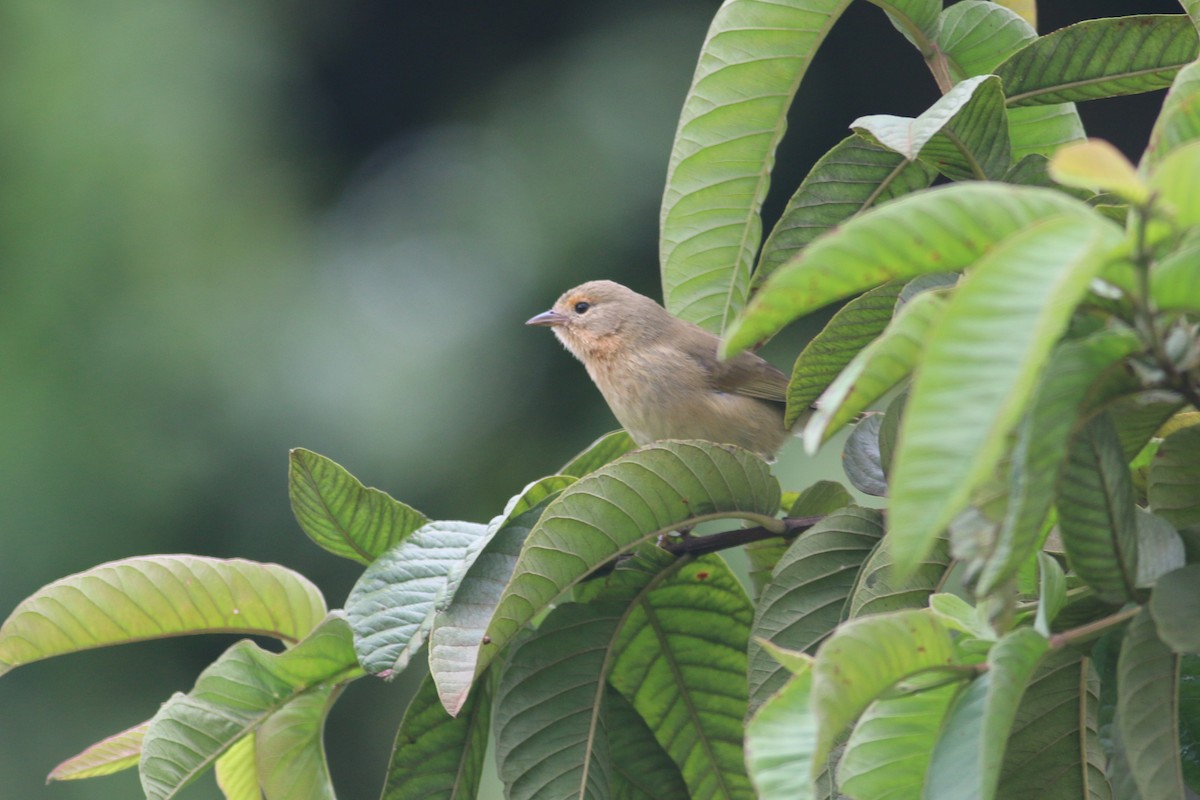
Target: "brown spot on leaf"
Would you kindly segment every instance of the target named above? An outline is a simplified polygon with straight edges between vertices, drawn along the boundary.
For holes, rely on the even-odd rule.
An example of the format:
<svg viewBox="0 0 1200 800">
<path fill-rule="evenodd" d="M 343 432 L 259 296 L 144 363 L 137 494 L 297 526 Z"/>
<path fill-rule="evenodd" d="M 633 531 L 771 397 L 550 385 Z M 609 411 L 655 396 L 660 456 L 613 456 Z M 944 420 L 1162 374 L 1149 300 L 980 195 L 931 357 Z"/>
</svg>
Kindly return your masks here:
<svg viewBox="0 0 1200 800">
<path fill-rule="evenodd" d="M 696 574 L 697 579 L 702 581 L 707 579 L 710 575 L 710 573 L 706 571 L 701 571 Z"/>
<path fill-rule="evenodd" d="M 490 644 L 492 640 L 491 640 L 490 636 L 484 635 L 482 638 L 482 645 L 486 645 Z"/>
</svg>

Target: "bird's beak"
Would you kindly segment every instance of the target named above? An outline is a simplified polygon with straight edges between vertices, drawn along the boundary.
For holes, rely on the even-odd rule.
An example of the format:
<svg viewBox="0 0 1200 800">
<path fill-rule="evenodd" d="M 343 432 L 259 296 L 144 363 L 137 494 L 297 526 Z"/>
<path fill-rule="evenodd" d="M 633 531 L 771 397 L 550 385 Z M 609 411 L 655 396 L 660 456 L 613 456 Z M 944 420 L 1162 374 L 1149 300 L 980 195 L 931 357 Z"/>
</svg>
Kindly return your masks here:
<svg viewBox="0 0 1200 800">
<path fill-rule="evenodd" d="M 552 327 L 564 325 L 567 320 L 567 316 L 555 310 L 548 310 L 533 317 L 525 322 L 526 325 L 542 326 L 548 326 Z"/>
</svg>

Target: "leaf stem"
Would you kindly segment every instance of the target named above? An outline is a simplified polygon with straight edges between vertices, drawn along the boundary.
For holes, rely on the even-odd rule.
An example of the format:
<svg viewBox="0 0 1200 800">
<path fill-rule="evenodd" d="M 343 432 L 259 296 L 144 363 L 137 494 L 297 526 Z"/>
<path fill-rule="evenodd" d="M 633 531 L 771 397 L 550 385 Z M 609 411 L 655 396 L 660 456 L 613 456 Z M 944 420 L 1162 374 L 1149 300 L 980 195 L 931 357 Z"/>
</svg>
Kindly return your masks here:
<svg viewBox="0 0 1200 800">
<path fill-rule="evenodd" d="M 1050 637 L 1050 648 L 1058 649 L 1087 640 L 1098 634 L 1123 623 L 1130 619 L 1140 611 L 1142 607 L 1136 604 L 1108 616 L 1084 625 L 1055 634 Z"/>
<path fill-rule="evenodd" d="M 806 517 L 787 517 L 780 520 L 783 524 L 783 532 L 762 526 L 726 531 L 709 535 L 684 537 L 683 539 L 663 545 L 663 549 L 675 555 L 699 555 L 737 547 L 762 540 L 779 537 L 790 539 L 811 528 L 823 520 L 825 516 L 808 516 Z"/>
</svg>

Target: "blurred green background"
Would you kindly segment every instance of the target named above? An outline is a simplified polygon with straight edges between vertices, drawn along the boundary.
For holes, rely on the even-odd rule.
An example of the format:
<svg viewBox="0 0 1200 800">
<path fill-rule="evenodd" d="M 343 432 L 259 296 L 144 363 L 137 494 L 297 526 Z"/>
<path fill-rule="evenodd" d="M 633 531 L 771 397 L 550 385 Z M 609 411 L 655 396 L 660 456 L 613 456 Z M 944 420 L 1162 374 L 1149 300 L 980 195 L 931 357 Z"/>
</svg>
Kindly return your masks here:
<svg viewBox="0 0 1200 800">
<path fill-rule="evenodd" d="M 311 545 L 291 519 L 286 492 L 286 450 L 298 445 L 320 452 L 432 517 L 486 520 L 513 494 L 616 425 L 582 370 L 545 332 L 521 326 L 566 288 L 589 278 L 611 277 L 658 297 L 656 229 L 659 201 L 677 115 L 715 2 L 668 0 L 462 2 L 450 5 L 351 0 L 339 3 L 212 0 L 0 1 L 0 616 L 47 582 L 105 561 L 141 554 L 182 552 L 279 562 L 310 576 L 338 608 L 360 569 Z M 0 797 L 127 798 L 140 795 L 135 773 L 45 788 L 44 777 L 57 762 L 109 734 L 149 717 L 171 692 L 189 689 L 197 672 L 232 642 L 230 637 L 196 637 L 79 654 L 24 667 L 0 679 Z M 782 150 L 768 220 L 812 163 L 863 113 L 917 114 L 937 96 L 921 62 L 876 8 L 854 3 L 812 67 Z M 411 685 L 358 680 L 336 706 L 327 729 L 333 777 L 343 798 L 377 797 L 393 735 Z M 1090 131 L 1139 152 L 1162 93 L 1083 108 Z M 1167 0 L 1081 3 L 1043 2 L 1043 31 L 1091 15 L 1179 11 Z M 791 490 L 837 468 L 836 452 L 814 468 L 792 444 L 776 470 Z M 774 343 L 767 354 L 786 369 L 807 330 L 804 326 Z M 192 798 L 219 796 L 209 775 L 183 793 Z"/>
</svg>

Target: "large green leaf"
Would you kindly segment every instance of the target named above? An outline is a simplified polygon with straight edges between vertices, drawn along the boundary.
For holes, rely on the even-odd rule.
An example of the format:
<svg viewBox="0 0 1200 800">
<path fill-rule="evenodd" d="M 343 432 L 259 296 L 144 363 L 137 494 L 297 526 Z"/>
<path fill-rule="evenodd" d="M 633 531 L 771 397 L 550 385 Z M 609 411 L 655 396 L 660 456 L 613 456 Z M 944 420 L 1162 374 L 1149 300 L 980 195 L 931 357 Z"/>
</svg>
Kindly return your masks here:
<svg viewBox="0 0 1200 800">
<path fill-rule="evenodd" d="M 1026 44 L 1037 38 L 1037 34 L 1031 25 L 1011 10 L 988 0 L 961 0 L 943 11 L 937 41 L 948 62 L 952 77 L 957 81 L 974 76 L 990 74 L 1004 60 Z"/>
<path fill-rule="evenodd" d="M 814 796 L 811 761 L 816 741 L 816 719 L 810 708 L 811 666 L 795 674 L 759 708 L 747 724 L 745 750 L 746 764 L 760 800 L 808 800 Z"/>
<path fill-rule="evenodd" d="M 774 517 L 780 502 L 780 490 L 765 461 L 739 448 L 700 442 L 678 441 L 656 443 L 628 454 L 576 482 L 551 503 L 525 541 L 514 572 L 497 605 L 476 665 L 478 675 L 520 629 L 596 568 L 669 530 L 712 519 L 742 518 L 783 531 L 783 523 Z"/>
<path fill-rule="evenodd" d="M 497 765 L 509 800 L 555 797 L 604 800 L 610 796 L 613 766 L 604 721 L 603 698 L 613 639 L 624 617 L 625 605 L 616 603 L 566 604 L 555 609 L 532 636 L 522 640 L 512 649 L 500 675 L 493 719 Z"/>
<path fill-rule="evenodd" d="M 786 206 L 781 216 L 764 243 L 754 280 L 757 285 L 779 266 L 795 255 L 819 235 L 852 217 L 886 201 L 927 187 L 936 175 L 935 171 L 918 161 L 910 161 L 897 153 L 853 134 L 840 142 L 816 162 Z"/>
<path fill-rule="evenodd" d="M 616 458 L 636 448 L 636 444 L 625 430 L 618 430 L 607 434 L 594 442 L 560 469 L 560 474 L 579 478 L 610 462 Z"/>
<path fill-rule="evenodd" d="M 947 301 L 940 292 L 922 292 L 904 305 L 879 337 L 858 352 L 818 399 L 816 410 L 804 428 L 804 447 L 811 455 L 835 433 L 853 420 L 907 377 L 919 359 L 928 331 L 944 311 Z"/>
<path fill-rule="evenodd" d="M 722 353 L 730 355 L 769 337 L 795 319 L 835 301 L 858 294 L 893 279 L 909 279 L 925 273 L 956 271 L 970 266 L 1011 235 L 1060 214 L 1079 219 L 1097 218 L 1095 212 L 1080 202 L 1052 190 L 977 182 L 966 182 L 907 195 L 853 219 L 813 243 L 794 258 L 778 268 L 727 332 Z"/>
<path fill-rule="evenodd" d="M 155 714 L 146 733 L 139 766 L 142 786 L 148 800 L 171 798 L 206 769 L 232 744 L 257 728 L 271 715 L 307 691 L 352 680 L 363 673 L 355 661 L 350 628 L 340 612 L 333 612 L 298 645 L 281 653 L 269 653 L 246 639 L 235 644 L 200 674 L 191 693 L 172 696 Z"/>
<path fill-rule="evenodd" d="M 882 540 L 863 565 L 847 605 L 847 614 L 851 618 L 912 608 L 924 608 L 930 596 L 941 588 L 953 563 L 949 538 L 944 536 L 936 539 L 933 546 L 909 577 L 903 577 L 896 573 L 889 540 Z"/>
<path fill-rule="evenodd" d="M 948 62 L 952 76 L 959 80 L 969 77 L 993 73 L 1001 62 L 1038 37 L 1031 23 L 1002 4 L 980 0 L 962 0 L 943 11 L 938 43 Z M 1083 126 L 1073 103 L 1061 103 L 1052 105 L 1007 109 L 1007 125 L 1013 162 L 1032 154 L 1051 155 L 1060 145 L 1084 138 Z"/>
<path fill-rule="evenodd" d="M 960 283 L 939 322 L 930 330 L 922 362 L 915 373 L 890 477 L 892 552 L 899 573 L 911 572 L 932 546 L 932 542 L 967 504 L 971 494 L 994 470 L 1056 339 L 1063 333 L 1077 302 L 1087 290 L 1116 234 L 1106 223 L 1062 216 L 1012 236 L 985 256 Z"/>
<path fill-rule="evenodd" d="M 47 783 L 54 781 L 86 779 L 111 774 L 137 765 L 140 755 L 145 733 L 150 724 L 148 720 L 112 735 L 90 746 L 78 754 L 57 765 L 47 776 Z"/>
<path fill-rule="evenodd" d="M 1030 155 L 1050 156 L 1062 145 L 1084 139 L 1085 135 L 1083 124 L 1074 103 L 1062 103 L 1050 105 L 1007 108 L 1007 114 L 1013 161 L 1017 162 Z"/>
<path fill-rule="evenodd" d="M 1137 563 L 1137 542 L 1134 494 L 1126 460 L 1122 453 L 1110 415 L 1103 414 L 1096 417 L 1076 435 L 1070 446 L 1065 469 L 1060 481 L 1058 503 L 1059 525 L 1069 565 L 1103 600 L 1118 603 L 1133 597 L 1136 589 Z"/>
<path fill-rule="evenodd" d="M 1040 37 L 996 67 L 996 74 L 1002 78 L 1010 107 L 1077 101 L 1144 92 L 1167 87 L 1179 69 L 1195 59 L 1199 51 L 1195 27 L 1183 15 L 1146 15 L 1087 20 Z"/>
<path fill-rule="evenodd" d="M 979 594 L 987 595 L 1013 576 L 1036 548 L 1047 515 L 1052 507 L 1059 475 L 1065 462 L 1068 444 L 1080 414 L 1088 404 L 1106 399 L 1088 393 L 1103 372 L 1141 347 L 1140 339 L 1132 330 L 1122 328 L 1101 330 L 1085 338 L 1063 342 L 1055 348 L 1039 381 L 1025 418 L 1017 429 L 1017 440 L 1013 451 L 1008 502 L 1004 519 L 977 585 Z"/>
<path fill-rule="evenodd" d="M 878 336 L 887 326 L 892 317 L 903 283 L 892 282 L 867 292 L 843 306 L 830 320 L 828 324 L 804 348 L 795 362 L 787 391 L 787 411 L 784 424 L 789 428 L 813 403 L 862 349 Z"/>
<path fill-rule="evenodd" d="M 705 556 L 678 569 L 637 599 L 618 635 L 609 680 L 627 698 L 654 733 L 656 739 L 677 764 L 693 800 L 715 798 L 754 798 L 742 754 L 743 722 L 747 712 L 746 649 L 753 610 L 741 584 L 718 556 Z"/>
<path fill-rule="evenodd" d="M 264 800 L 256 760 L 256 735 L 248 734 L 236 742 L 217 759 L 215 766 L 215 775 L 217 784 L 225 800 Z"/>
<path fill-rule="evenodd" d="M 442 707 L 432 678 L 427 674 L 410 702 L 398 730 L 390 759 L 382 800 L 408 800 L 415 797 L 435 797 L 444 800 L 472 800 L 476 798 L 487 745 L 492 706 L 491 697 L 491 681 L 486 680 L 461 709 L 457 717 L 451 717 Z"/>
<path fill-rule="evenodd" d="M 266 796 L 270 798 L 302 797 L 308 800 L 337 800 L 326 757 L 323 737 L 325 722 L 333 702 L 343 688 L 334 684 L 323 684 L 301 694 L 268 717 L 260 727 L 255 737 L 256 773 Z"/>
<path fill-rule="evenodd" d="M 1149 608 L 1156 624 L 1159 638 L 1176 653 L 1200 653 L 1200 564 L 1191 564 L 1166 574 L 1158 580 L 1151 598 Z"/>
<path fill-rule="evenodd" d="M 832 513 L 853 503 L 853 498 L 843 485 L 835 481 L 820 480 L 798 493 L 787 512 L 788 517 L 821 517 Z M 754 597 L 758 598 L 771 578 L 773 571 L 792 542 L 782 538 L 773 538 L 750 543 L 744 547 L 750 579 Z"/>
<path fill-rule="evenodd" d="M 885 11 L 893 25 L 928 58 L 933 54 L 933 42 L 939 29 L 942 0 L 871 0 L 872 3 Z"/>
<path fill-rule="evenodd" d="M 751 708 L 757 708 L 785 682 L 787 675 L 776 659 L 761 646 L 761 640 L 791 649 L 813 652 L 841 621 L 844 607 L 864 561 L 883 535 L 883 518 L 879 510 L 850 506 L 833 512 L 794 542 L 780 560 L 756 607 L 749 649 L 749 684 Z"/>
<path fill-rule="evenodd" d="M 490 522 L 484 535 L 473 541 L 460 561 L 450 569 L 444 589 L 435 595 L 429 637 L 429 666 L 443 704 L 451 715 L 455 715 L 466 698 L 476 674 L 476 664 L 488 624 L 503 589 L 511 576 L 523 543 L 549 501 L 574 481 L 569 475 L 546 477 L 530 485 L 509 501 L 504 513 Z"/>
<path fill-rule="evenodd" d="M 390 676 L 404 669 L 423 644 L 432 625 L 436 600 L 446 591 L 449 574 L 463 561 L 472 545 L 487 533 L 487 525 L 457 521 L 439 521 L 427 524 L 396 547 L 376 559 L 362 574 L 347 597 L 346 612 L 354 634 L 354 647 L 363 666 L 369 673 Z"/>
<path fill-rule="evenodd" d="M 976 76 L 960 82 L 915 119 L 890 115 L 873 115 L 856 119 L 850 126 L 861 135 L 868 135 L 884 146 L 912 161 L 920 159 L 951 179 L 1000 179 L 1011 166 L 1011 147 L 1008 139 L 1003 96 L 999 80 L 993 76 Z"/>
<path fill-rule="evenodd" d="M 1176 310 L 1200 313 L 1200 243 L 1189 247 L 1182 248 L 1156 264 L 1150 274 L 1151 284 L 1151 297 L 1157 309 L 1167 311 Z"/>
<path fill-rule="evenodd" d="M 610 685 L 605 692 L 604 702 L 605 724 L 613 766 L 613 800 L 689 800 L 688 791 L 678 768 L 657 741 L 647 724 L 629 702 Z"/>
<path fill-rule="evenodd" d="M 330 553 L 366 564 L 401 541 L 428 521 L 424 515 L 377 489 L 364 487 L 356 478 L 334 461 L 307 450 L 296 448 L 289 453 L 289 494 L 294 515 L 304 532 L 317 544 Z"/>
<path fill-rule="evenodd" d="M 721 6 L 712 22 L 682 111 L 670 158 L 661 214 L 660 261 L 666 308 L 677 316 L 719 333 L 745 303 L 762 228 L 760 209 L 768 189 L 775 149 L 783 134 L 790 104 L 812 57 L 850 0 L 729 0 Z"/>
<path fill-rule="evenodd" d="M 1176 76 L 1164 100 L 1162 109 L 1151 132 L 1149 144 L 1142 161 L 1141 167 L 1152 169 L 1164 160 L 1166 156 L 1178 147 L 1200 138 L 1200 60 L 1184 67 Z"/>
<path fill-rule="evenodd" d="M 926 796 L 939 799 L 991 800 L 995 795 L 1006 745 L 1017 714 L 1019 702 L 1039 661 L 1048 649 L 1048 640 L 1030 628 L 1020 628 L 1006 635 L 991 648 L 987 660 L 988 670 L 973 681 L 957 698 L 941 730 L 931 758 Z"/>
<path fill-rule="evenodd" d="M 0 674 L 17 666 L 53 656 L 99 647 L 181 635 L 214 632 L 272 636 L 289 643 L 301 640 L 326 615 L 324 600 L 318 588 L 301 575 L 279 565 L 185 555 L 166 555 L 131 558 L 104 564 L 51 583 L 18 604 L 0 629 Z"/>
<path fill-rule="evenodd" d="M 1148 490 L 1150 504 L 1154 511 L 1178 528 L 1200 526 L 1200 425 L 1180 429 L 1165 438 L 1152 461 L 1149 477 Z"/>
<path fill-rule="evenodd" d="M 1107 800 L 1111 795 L 1105 773 L 1105 756 L 1100 744 L 1097 717 L 1100 682 L 1089 661 L 1067 648 L 1050 652 L 1040 663 L 1020 701 L 1004 753 L 1004 760 L 997 797 L 1007 800 Z"/>
<path fill-rule="evenodd" d="M 1144 798 L 1179 798 L 1184 796 L 1181 768 L 1178 717 L 1178 658 L 1156 635 L 1154 622 L 1148 609 L 1143 609 L 1129 624 L 1122 643 L 1118 663 L 1118 681 L 1117 721 L 1124 750 L 1135 782 Z"/>
<path fill-rule="evenodd" d="M 813 757 L 815 778 L 816 765 L 823 764 L 836 738 L 880 695 L 899 681 L 925 671 L 954 666 L 957 662 L 949 632 L 938 619 L 926 611 L 907 610 L 865 617 L 845 623 L 822 645 L 816 657 L 812 690 L 812 703 L 818 717 L 818 742 Z"/>
<path fill-rule="evenodd" d="M 850 737 L 837 768 L 838 784 L 847 796 L 870 798 L 874 800 L 903 800 L 920 797 L 937 735 L 947 711 L 960 688 L 959 683 L 948 683 L 935 688 L 894 697 L 883 697 L 873 702 L 861 716 Z"/>
</svg>

